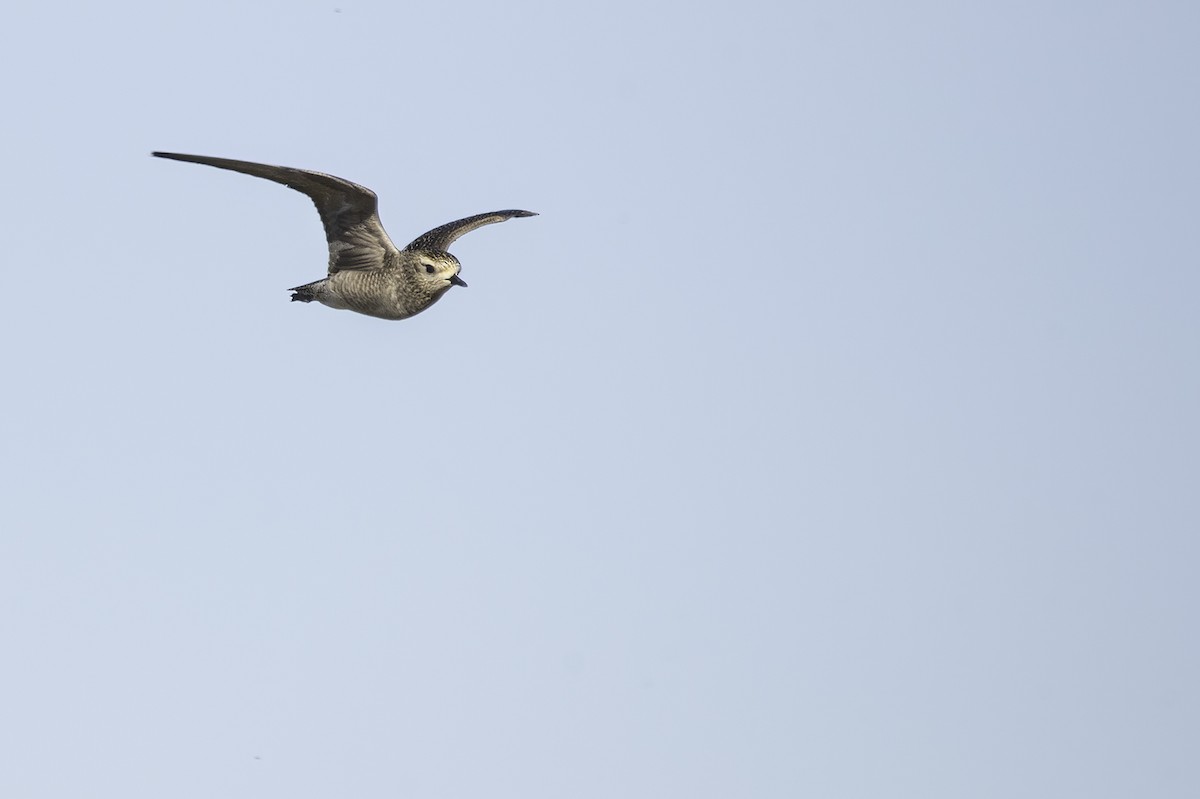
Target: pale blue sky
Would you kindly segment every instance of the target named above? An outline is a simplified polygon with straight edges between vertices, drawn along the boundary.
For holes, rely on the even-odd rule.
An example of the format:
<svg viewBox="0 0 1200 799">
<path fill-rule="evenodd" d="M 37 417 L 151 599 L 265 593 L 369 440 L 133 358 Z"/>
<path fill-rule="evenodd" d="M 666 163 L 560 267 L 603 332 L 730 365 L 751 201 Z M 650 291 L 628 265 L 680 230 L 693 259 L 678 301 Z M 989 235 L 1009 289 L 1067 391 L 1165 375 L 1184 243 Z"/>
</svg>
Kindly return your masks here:
<svg viewBox="0 0 1200 799">
<path fill-rule="evenodd" d="M 0 29 L 6 120 L 7 301 L 0 322 L 7 387 L 0 402 L 0 633 L 0 796 L 38 798 L 638 797 L 1193 797 L 1199 795 L 1200 317 L 1200 11 L 1191 3 L 606 3 L 602 4 L 332 2 L 17 4 Z M 148 157 L 157 148 L 326 170 L 377 190 L 384 224 L 399 243 L 455 217 L 512 206 L 542 213 L 470 234 L 454 245 L 468 283 L 418 318 L 392 323 L 289 301 L 286 289 L 324 274 L 324 236 L 308 199 L 264 180 Z"/>
</svg>

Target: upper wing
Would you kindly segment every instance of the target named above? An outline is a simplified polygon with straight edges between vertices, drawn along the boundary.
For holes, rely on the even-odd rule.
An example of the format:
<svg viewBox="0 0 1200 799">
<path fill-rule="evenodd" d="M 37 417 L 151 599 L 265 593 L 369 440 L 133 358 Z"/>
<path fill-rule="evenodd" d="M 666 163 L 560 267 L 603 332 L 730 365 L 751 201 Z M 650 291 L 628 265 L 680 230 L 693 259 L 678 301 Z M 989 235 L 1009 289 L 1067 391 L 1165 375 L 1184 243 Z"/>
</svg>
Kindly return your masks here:
<svg viewBox="0 0 1200 799">
<path fill-rule="evenodd" d="M 425 233 L 406 246 L 405 250 L 430 250 L 447 251 L 449 246 L 462 235 L 485 225 L 502 222 L 511 218 L 536 216 L 536 213 L 522 210 L 505 210 L 475 215 L 446 224 Z"/>
<path fill-rule="evenodd" d="M 324 227 L 329 248 L 329 274 L 340 271 L 381 268 L 387 258 L 399 252 L 382 227 L 377 214 L 377 197 L 370 189 L 331 175 L 306 170 L 221 158 L 161 152 L 153 152 L 158 157 L 208 165 L 274 181 L 306 194 L 315 204 Z"/>
</svg>

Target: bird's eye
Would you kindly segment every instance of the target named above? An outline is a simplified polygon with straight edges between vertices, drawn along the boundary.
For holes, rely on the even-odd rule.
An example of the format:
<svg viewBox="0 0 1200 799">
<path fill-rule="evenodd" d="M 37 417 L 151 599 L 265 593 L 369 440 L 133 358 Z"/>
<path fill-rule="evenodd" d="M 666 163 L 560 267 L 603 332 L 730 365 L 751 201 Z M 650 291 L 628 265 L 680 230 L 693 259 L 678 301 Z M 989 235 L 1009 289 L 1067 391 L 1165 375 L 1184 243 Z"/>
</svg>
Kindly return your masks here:
<svg viewBox="0 0 1200 799">
<path fill-rule="evenodd" d="M 433 274 L 436 268 L 431 264 L 425 264 L 425 270 L 427 274 Z"/>
</svg>

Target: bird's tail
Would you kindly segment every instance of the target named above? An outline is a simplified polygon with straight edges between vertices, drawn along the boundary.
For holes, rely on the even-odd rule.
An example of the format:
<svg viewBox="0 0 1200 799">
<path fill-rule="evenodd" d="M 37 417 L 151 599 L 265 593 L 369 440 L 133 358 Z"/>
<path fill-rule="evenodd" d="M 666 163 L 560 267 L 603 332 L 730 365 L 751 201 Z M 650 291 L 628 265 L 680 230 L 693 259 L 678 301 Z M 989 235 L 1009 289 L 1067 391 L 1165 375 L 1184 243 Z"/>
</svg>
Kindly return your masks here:
<svg viewBox="0 0 1200 799">
<path fill-rule="evenodd" d="M 290 289 L 293 293 L 291 297 L 291 301 L 311 302 L 317 299 L 317 293 L 318 287 L 326 281 L 324 279 Z"/>
</svg>

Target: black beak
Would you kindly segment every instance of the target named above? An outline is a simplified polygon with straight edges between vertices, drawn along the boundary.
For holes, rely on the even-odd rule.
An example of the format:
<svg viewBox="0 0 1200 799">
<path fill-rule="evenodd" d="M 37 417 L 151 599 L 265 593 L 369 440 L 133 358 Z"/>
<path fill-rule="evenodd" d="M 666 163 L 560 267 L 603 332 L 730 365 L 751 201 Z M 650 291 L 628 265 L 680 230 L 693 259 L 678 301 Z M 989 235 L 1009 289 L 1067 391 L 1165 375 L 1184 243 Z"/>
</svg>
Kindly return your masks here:
<svg viewBox="0 0 1200 799">
<path fill-rule="evenodd" d="M 459 275 L 454 275 L 449 279 L 451 284 L 463 287 L 467 287 L 469 285 L 458 276 Z"/>
</svg>

